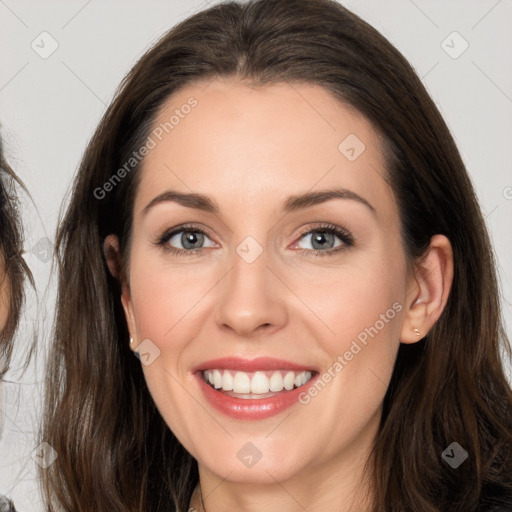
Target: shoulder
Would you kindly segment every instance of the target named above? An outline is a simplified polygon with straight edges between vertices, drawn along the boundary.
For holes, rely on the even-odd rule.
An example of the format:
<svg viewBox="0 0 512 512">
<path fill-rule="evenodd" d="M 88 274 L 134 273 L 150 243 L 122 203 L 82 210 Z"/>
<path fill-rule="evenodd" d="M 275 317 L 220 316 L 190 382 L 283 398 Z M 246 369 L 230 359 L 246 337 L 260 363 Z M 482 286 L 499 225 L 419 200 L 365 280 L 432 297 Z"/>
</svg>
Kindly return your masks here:
<svg viewBox="0 0 512 512">
<path fill-rule="evenodd" d="M 16 512 L 16 510 L 12 501 L 1 495 L 0 496 L 0 512 Z"/>
</svg>

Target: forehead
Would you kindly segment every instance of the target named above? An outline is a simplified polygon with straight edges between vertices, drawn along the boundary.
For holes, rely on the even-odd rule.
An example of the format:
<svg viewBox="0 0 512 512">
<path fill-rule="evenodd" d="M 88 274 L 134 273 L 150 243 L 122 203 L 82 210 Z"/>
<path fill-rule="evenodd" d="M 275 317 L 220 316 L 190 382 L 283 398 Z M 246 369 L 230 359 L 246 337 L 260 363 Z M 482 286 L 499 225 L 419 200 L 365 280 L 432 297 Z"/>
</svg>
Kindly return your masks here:
<svg viewBox="0 0 512 512">
<path fill-rule="evenodd" d="M 284 197 L 312 190 L 343 187 L 361 195 L 385 214 L 392 214 L 394 198 L 385 179 L 385 165 L 380 137 L 370 123 L 351 107 L 339 101 L 327 90 L 317 85 L 283 83 L 253 87 L 232 78 L 217 78 L 211 81 L 188 85 L 171 96 L 161 108 L 152 129 L 153 148 L 145 158 L 135 208 L 141 210 L 147 202 L 167 188 L 184 192 L 195 192 L 214 196 L 219 204 L 236 201 L 249 207 L 281 202 Z"/>
</svg>

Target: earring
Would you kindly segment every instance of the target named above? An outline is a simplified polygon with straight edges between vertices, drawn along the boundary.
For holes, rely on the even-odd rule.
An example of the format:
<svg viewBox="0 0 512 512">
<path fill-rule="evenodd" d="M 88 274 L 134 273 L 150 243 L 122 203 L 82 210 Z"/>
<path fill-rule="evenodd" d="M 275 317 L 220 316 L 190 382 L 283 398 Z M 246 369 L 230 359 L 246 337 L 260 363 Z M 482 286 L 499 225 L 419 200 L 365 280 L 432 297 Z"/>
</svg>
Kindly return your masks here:
<svg viewBox="0 0 512 512">
<path fill-rule="evenodd" d="M 414 328 L 414 331 L 417 336 L 421 336 L 421 335 L 420 331 L 416 328 Z"/>
<path fill-rule="evenodd" d="M 129 340 L 130 345 L 133 344 L 133 340 L 134 341 L 132 337 L 130 337 L 130 342 Z"/>
</svg>

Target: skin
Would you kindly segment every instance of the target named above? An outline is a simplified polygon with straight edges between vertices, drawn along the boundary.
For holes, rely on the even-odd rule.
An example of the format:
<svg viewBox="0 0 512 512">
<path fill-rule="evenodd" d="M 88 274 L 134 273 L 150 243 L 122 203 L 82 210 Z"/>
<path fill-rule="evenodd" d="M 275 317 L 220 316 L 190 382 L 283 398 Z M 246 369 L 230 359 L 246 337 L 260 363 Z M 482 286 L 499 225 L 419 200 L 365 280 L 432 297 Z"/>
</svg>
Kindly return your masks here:
<svg viewBox="0 0 512 512">
<path fill-rule="evenodd" d="M 143 367 L 148 387 L 166 423 L 198 462 L 202 495 L 208 512 L 231 510 L 282 512 L 367 510 L 371 489 L 362 482 L 362 468 L 375 435 L 400 342 L 413 344 L 426 334 L 440 316 L 447 299 L 453 275 L 452 251 L 448 239 L 436 234 L 423 265 L 409 274 L 400 235 L 400 221 L 394 194 L 383 177 L 385 168 L 379 137 L 369 122 L 317 85 L 276 84 L 253 88 L 233 78 L 189 85 L 168 99 L 155 126 L 164 121 L 192 95 L 199 103 L 146 157 L 135 201 L 127 281 L 123 284 L 122 301 L 134 346 L 148 338 L 160 349 L 160 355 L 151 365 Z M 204 400 L 190 368 L 209 359 L 233 355 L 249 358 L 268 356 L 291 360 L 327 371 L 364 329 L 372 326 L 396 302 L 403 307 L 307 406 L 298 404 L 276 416 L 258 421 L 239 421 L 220 414 Z M 154 243 L 163 232 L 185 223 L 196 223 L 207 232 L 201 253 L 175 256 Z M 337 187 L 349 189 L 368 201 L 376 211 L 353 199 L 336 199 L 284 215 L 280 209 L 287 196 Z M 147 204 L 167 189 L 209 195 L 220 207 L 217 215 L 169 202 L 159 203 L 143 214 Z M 314 255 L 344 244 L 335 236 L 321 250 L 312 245 L 314 233 L 301 235 L 301 229 L 318 227 L 323 222 L 343 227 L 355 237 L 355 244 L 330 255 Z M 349 134 L 356 134 L 367 148 L 355 161 L 349 161 L 337 148 Z M 263 253 L 250 265 L 235 250 L 248 235 L 261 245 Z M 235 455 L 249 441 L 263 453 L 261 459 L 249 469 Z M 118 276 L 120 266 L 116 236 L 110 235 L 104 244 L 111 272 Z M 172 246 L 181 249 L 180 234 L 172 239 Z M 190 505 L 201 510 L 196 494 Z"/>
<path fill-rule="evenodd" d="M 4 259 L 3 254 L 0 253 L 0 332 L 3 330 L 7 322 L 9 311 L 10 289 L 11 291 L 9 279 L 4 270 Z M 0 379 L 0 411 L 2 410 L 3 404 L 3 384 Z M 3 429 L 3 415 L 0 414 L 0 436 Z"/>
<path fill-rule="evenodd" d="M 9 311 L 9 305 L 11 288 L 9 279 L 5 271 L 5 262 L 4 257 L 2 253 L 0 253 L 0 332 L 5 326 L 7 322 Z"/>
</svg>

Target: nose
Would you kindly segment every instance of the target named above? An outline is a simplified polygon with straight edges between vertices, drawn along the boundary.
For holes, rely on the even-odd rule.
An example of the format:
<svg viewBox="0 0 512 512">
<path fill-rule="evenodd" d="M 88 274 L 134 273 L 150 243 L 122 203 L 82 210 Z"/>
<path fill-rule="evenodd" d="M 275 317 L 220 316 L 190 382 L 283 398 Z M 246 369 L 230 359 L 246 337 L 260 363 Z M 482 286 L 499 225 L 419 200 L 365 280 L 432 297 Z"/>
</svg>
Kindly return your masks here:
<svg viewBox="0 0 512 512">
<path fill-rule="evenodd" d="M 268 268 L 268 259 L 265 249 L 257 259 L 250 263 L 246 261 L 235 252 L 233 259 L 233 265 L 230 271 L 222 281 L 221 288 L 221 295 L 218 304 L 216 316 L 217 324 L 224 330 L 230 330 L 239 337 L 251 338 L 265 333 L 269 334 L 283 327 L 288 321 L 286 303 L 286 288 L 276 276 L 276 270 Z"/>
</svg>

